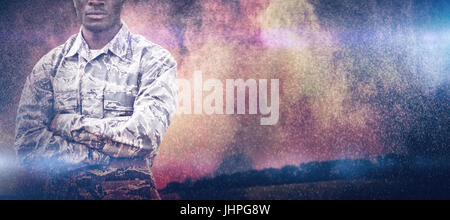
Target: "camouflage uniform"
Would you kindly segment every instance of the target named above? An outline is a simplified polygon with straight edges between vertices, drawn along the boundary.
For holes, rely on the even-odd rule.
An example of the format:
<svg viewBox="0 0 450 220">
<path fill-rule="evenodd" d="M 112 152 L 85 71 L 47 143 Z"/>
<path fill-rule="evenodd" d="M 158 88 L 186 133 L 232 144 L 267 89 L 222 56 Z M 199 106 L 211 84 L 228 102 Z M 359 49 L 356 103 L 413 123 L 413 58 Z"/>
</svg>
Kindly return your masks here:
<svg viewBox="0 0 450 220">
<path fill-rule="evenodd" d="M 137 191 L 141 188 L 152 188 L 152 194 L 157 194 L 150 168 L 158 152 L 158 148 L 175 112 L 177 103 L 176 62 L 168 51 L 138 35 L 132 34 L 123 22 L 121 31 L 100 52 L 94 55 L 88 46 L 81 33 L 73 36 L 64 44 L 54 49 L 42 58 L 36 65 L 26 81 L 17 113 L 15 143 L 20 161 L 26 166 L 33 169 L 52 173 L 55 179 L 49 182 L 49 188 L 59 188 L 52 183 L 59 182 L 60 187 L 71 185 L 82 191 L 85 185 L 79 182 L 90 182 L 88 188 L 93 186 L 100 192 L 89 191 L 94 195 L 80 197 L 102 199 L 115 197 L 109 195 L 125 189 Z M 56 114 L 60 114 L 55 121 L 56 129 L 51 130 L 50 126 Z M 81 198 L 77 195 L 70 198 Z M 118 186 L 116 191 L 114 185 Z"/>
</svg>

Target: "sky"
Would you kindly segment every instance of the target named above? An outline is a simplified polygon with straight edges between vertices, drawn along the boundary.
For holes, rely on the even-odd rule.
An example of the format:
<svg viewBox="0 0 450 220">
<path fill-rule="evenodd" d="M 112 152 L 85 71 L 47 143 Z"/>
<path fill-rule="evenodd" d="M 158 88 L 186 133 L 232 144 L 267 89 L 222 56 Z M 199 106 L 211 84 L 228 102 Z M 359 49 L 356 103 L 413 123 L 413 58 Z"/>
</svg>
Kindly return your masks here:
<svg viewBox="0 0 450 220">
<path fill-rule="evenodd" d="M 227 79 L 278 79 L 280 83 L 280 118 L 277 124 L 270 126 L 260 126 L 260 115 L 193 115 L 177 114 L 164 139 L 152 170 L 160 188 L 170 182 L 250 169 L 280 168 L 286 165 L 297 165 L 303 162 L 330 160 L 345 158 L 372 158 L 390 153 L 407 154 L 448 154 L 445 131 L 448 126 L 448 104 L 450 29 L 449 3 L 445 1 L 418 1 L 370 0 L 366 1 L 298 0 L 160 0 L 136 1 L 128 0 L 121 17 L 132 31 L 168 49 L 178 61 L 178 77 L 192 81 L 195 71 L 201 71 L 205 80 L 213 78 L 223 82 Z M 79 31 L 79 25 L 71 1 L 28 0 L 2 4 L 0 26 L 1 77 L 0 82 L 0 152 L 4 161 L 15 159 L 12 147 L 15 112 L 25 78 L 39 59 L 53 48 L 63 43 L 72 35 Z M 431 139 L 437 143 L 428 144 Z"/>
</svg>

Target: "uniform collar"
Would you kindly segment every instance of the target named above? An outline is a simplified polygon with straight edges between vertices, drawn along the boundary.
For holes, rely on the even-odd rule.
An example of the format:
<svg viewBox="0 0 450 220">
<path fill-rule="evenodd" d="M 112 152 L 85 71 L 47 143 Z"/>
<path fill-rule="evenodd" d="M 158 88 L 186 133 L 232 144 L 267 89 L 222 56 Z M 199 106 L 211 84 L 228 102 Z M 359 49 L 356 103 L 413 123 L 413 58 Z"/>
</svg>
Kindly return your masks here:
<svg viewBox="0 0 450 220">
<path fill-rule="evenodd" d="M 102 49 L 105 52 L 110 51 L 120 58 L 127 59 L 129 54 L 130 32 L 126 24 L 122 20 L 122 27 L 112 40 Z M 90 52 L 89 47 L 83 36 L 81 29 L 77 35 L 73 44 L 66 55 L 66 57 L 71 57 L 78 54 L 87 59 L 90 57 L 89 54 Z"/>
</svg>

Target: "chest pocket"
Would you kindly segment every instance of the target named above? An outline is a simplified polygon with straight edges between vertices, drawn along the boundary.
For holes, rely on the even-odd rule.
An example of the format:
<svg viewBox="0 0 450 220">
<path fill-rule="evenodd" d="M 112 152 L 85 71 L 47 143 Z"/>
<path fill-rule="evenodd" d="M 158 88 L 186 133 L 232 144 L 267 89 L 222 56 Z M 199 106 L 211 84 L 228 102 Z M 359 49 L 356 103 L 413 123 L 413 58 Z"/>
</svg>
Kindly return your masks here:
<svg viewBox="0 0 450 220">
<path fill-rule="evenodd" d="M 58 113 L 63 114 L 77 113 L 79 104 L 78 101 L 78 91 L 76 90 L 68 90 L 66 91 L 55 91 L 54 94 L 55 100 L 54 104 L 54 108 Z"/>
<path fill-rule="evenodd" d="M 133 108 L 136 95 L 135 95 L 131 92 L 104 91 L 104 103 L 105 117 L 129 116 L 133 115 L 134 108 Z"/>
</svg>

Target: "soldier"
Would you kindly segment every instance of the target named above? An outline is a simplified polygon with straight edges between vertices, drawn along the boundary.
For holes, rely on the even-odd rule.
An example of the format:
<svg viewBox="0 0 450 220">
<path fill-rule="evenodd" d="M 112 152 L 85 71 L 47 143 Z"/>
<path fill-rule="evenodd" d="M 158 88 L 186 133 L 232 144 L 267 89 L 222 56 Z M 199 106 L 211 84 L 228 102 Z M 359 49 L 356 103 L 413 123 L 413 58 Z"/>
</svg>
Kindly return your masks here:
<svg viewBox="0 0 450 220">
<path fill-rule="evenodd" d="M 52 50 L 38 62 L 27 79 L 24 87 L 17 114 L 15 144 L 21 164 L 33 171 L 43 172 L 52 176 L 45 184 L 45 199 L 159 199 L 154 180 L 150 169 L 157 154 L 159 146 L 175 112 L 177 103 L 176 62 L 168 51 L 138 35 L 131 33 L 124 22 L 119 18 L 125 0 L 73 0 L 77 15 L 81 21 L 81 30 L 64 44 Z"/>
</svg>

